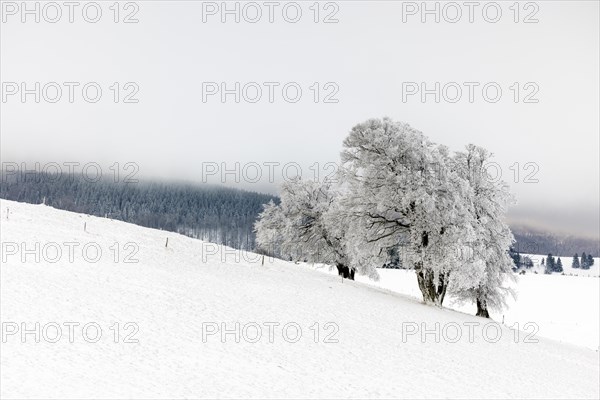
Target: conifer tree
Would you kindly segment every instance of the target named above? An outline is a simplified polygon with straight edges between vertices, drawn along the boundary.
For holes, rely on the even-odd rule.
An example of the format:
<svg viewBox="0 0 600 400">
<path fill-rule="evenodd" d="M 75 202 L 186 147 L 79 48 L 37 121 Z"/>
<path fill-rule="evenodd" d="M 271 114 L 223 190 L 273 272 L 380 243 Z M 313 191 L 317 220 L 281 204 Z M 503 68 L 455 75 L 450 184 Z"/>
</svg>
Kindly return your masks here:
<svg viewBox="0 0 600 400">
<path fill-rule="evenodd" d="M 562 273 L 563 272 L 563 268 L 561 259 L 559 256 L 556 262 L 554 271 L 560 273 Z"/>
<path fill-rule="evenodd" d="M 572 261 L 572 268 L 580 268 L 580 265 L 578 255 L 576 252 L 575 254 Z"/>
<path fill-rule="evenodd" d="M 552 274 L 550 273 L 554 272 L 554 260 L 552 254 L 548 254 L 547 258 L 546 259 L 546 264 L 545 273 L 547 274 Z"/>
<path fill-rule="evenodd" d="M 522 263 L 522 261 L 521 256 L 519 252 L 515 250 L 513 246 L 512 245 L 509 249 L 509 255 L 511 258 L 514 264 L 514 269 L 517 269 L 521 267 Z"/>
<path fill-rule="evenodd" d="M 588 258 L 585 252 L 583 252 L 581 258 L 581 260 L 580 265 L 581 269 L 588 269 Z"/>
</svg>

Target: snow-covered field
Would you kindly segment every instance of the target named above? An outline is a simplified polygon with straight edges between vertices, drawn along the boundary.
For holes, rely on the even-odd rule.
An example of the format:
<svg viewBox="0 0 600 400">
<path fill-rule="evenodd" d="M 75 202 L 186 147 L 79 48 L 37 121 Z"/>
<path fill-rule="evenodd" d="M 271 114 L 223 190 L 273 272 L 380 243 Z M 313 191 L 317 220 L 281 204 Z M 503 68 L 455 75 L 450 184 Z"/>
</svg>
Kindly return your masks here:
<svg viewBox="0 0 600 400">
<path fill-rule="evenodd" d="M 563 266 L 563 273 L 569 276 L 592 277 L 600 277 L 600 268 L 599 263 L 600 259 L 598 257 L 594 257 L 594 264 L 588 269 L 572 268 L 573 255 L 562 255 L 558 256 L 554 255 L 557 260 L 560 256 Z M 526 270 L 526 273 L 533 273 L 544 274 L 545 266 L 541 264 L 542 258 L 546 259 L 546 255 L 526 254 L 522 254 L 523 257 L 527 256 L 533 261 L 534 266 Z M 581 257 L 577 258 L 581 261 Z"/>
<path fill-rule="evenodd" d="M 600 349 L 600 279 L 593 277 L 586 278 L 573 276 L 534 274 L 528 272 L 524 275 L 518 275 L 515 283 L 510 285 L 517 291 L 517 298 L 508 300 L 508 308 L 501 312 L 491 312 L 491 318 L 510 327 L 523 327 L 528 324 L 530 332 L 537 328 L 536 335 L 596 350 Z M 380 281 L 372 281 L 363 276 L 357 276 L 357 281 L 410 296 L 418 300 L 422 297 L 418 287 L 414 272 L 409 270 L 379 269 Z M 477 308 L 472 304 L 459 304 L 449 296 L 444 305 L 455 310 L 474 315 Z M 320 266 L 316 269 L 334 274 L 329 269 Z"/>
<path fill-rule="evenodd" d="M 50 208 L 0 200 L 0 230 L 3 257 L 0 271 L 2 338 L 0 357 L 1 398 L 345 398 L 599 398 L 599 352 L 582 339 L 592 325 L 598 340 L 598 278 L 532 275 L 521 276 L 518 288 L 522 295 L 506 314 L 509 321 L 527 319 L 541 324 L 533 339 L 504 325 L 487 325 L 490 321 L 460 312 L 422 305 L 413 295 L 414 276 L 408 271 L 383 271 L 379 285 L 407 294 L 402 294 L 360 282 L 342 281 L 337 275 L 317 273 L 312 266 L 267 260 L 263 266 L 256 257 L 171 233 Z M 571 345 L 542 337 L 571 330 Z"/>
</svg>

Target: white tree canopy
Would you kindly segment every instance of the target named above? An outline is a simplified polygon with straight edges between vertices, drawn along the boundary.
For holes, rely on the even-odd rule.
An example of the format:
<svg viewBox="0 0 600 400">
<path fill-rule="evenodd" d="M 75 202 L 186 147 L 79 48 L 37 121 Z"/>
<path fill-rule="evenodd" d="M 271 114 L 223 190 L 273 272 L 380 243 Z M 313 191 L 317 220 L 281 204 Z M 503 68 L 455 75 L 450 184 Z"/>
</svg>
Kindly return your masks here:
<svg viewBox="0 0 600 400">
<path fill-rule="evenodd" d="M 281 201 L 280 205 L 270 204 L 266 205 L 255 226 L 257 233 L 257 242 L 263 249 L 278 248 L 282 256 L 296 260 L 324 263 L 348 265 L 347 251 L 345 247 L 345 237 L 346 226 L 343 219 L 339 219 L 338 203 L 339 197 L 329 183 L 322 184 L 314 181 L 303 181 L 298 177 L 283 184 L 281 191 Z"/>
<path fill-rule="evenodd" d="M 296 179 L 283 184 L 280 205 L 267 204 L 256 225 L 258 244 L 265 247 L 278 243 L 282 255 L 293 259 L 349 266 L 360 273 L 377 279 L 377 268 L 387 262 L 392 249 L 398 250 L 404 268 L 414 268 L 425 301 L 441 305 L 448 289 L 461 300 L 471 300 L 477 303 L 479 315 L 487 315 L 487 307 L 501 308 L 509 291 L 504 285 L 507 276 L 511 276 L 512 262 L 507 252 L 514 239 L 503 218 L 512 198 L 505 183 L 491 180 L 484 168 L 492 155 L 485 150 L 470 144 L 465 151 L 451 155 L 446 147 L 432 142 L 420 132 L 406 124 L 384 118 L 368 120 L 355 126 L 344 141 L 341 156 L 342 162 L 337 183 L 320 183 Z"/>
</svg>

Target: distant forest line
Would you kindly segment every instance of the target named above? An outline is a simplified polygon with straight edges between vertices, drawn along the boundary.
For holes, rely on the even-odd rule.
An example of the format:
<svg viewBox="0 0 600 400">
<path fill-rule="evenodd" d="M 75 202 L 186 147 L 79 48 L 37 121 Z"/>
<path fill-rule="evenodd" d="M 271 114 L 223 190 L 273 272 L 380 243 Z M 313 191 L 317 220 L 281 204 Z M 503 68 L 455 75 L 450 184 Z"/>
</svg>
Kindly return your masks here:
<svg viewBox="0 0 600 400">
<path fill-rule="evenodd" d="M 264 204 L 272 200 L 278 202 L 277 196 L 214 185 L 153 181 L 142 181 L 135 183 L 115 182 L 105 178 L 94 183 L 78 174 L 53 174 L 31 173 L 26 175 L 2 173 L 0 184 L 0 197 L 5 199 L 36 204 L 42 203 L 60 209 L 115 219 L 147 227 L 169 231 L 239 249 L 255 250 L 256 246 L 253 225 Z M 597 256 L 600 252 L 598 240 L 589 239 L 518 228 L 513 230 L 516 242 L 513 247 L 517 252 L 527 254 L 553 254 L 565 256 L 585 252 Z"/>
<path fill-rule="evenodd" d="M 207 184 L 201 185 L 154 181 L 141 181 L 134 183 L 115 182 L 109 179 L 103 179 L 93 182 L 79 174 L 8 174 L 3 171 L 0 186 L 0 197 L 10 200 L 36 204 L 44 203 L 49 206 L 70 211 L 119 220 L 147 227 L 179 233 L 191 237 L 240 249 L 251 250 L 255 248 L 255 236 L 253 232 L 253 225 L 264 203 L 277 199 L 275 196 Z"/>
</svg>

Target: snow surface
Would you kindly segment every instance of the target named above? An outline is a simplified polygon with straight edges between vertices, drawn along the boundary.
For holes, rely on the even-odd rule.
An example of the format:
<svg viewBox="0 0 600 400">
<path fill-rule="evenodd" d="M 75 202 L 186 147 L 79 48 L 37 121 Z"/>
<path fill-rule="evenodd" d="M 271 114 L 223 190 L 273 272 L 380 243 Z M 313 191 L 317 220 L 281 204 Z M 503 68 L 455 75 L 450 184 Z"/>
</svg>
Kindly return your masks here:
<svg viewBox="0 0 600 400">
<path fill-rule="evenodd" d="M 0 272 L 1 303 L 0 312 L 3 329 L 11 322 L 32 324 L 78 322 L 71 344 L 64 328 L 62 338 L 53 344 L 49 332 L 37 344 L 32 336 L 6 335 L 1 344 L 1 398 L 14 398 L 378 398 L 599 398 L 599 351 L 539 337 L 537 343 L 523 343 L 525 332 L 521 332 L 518 344 L 514 340 L 515 331 L 500 325 L 501 339 L 495 343 L 484 340 L 482 326 L 490 321 L 460 312 L 423 305 L 414 298 L 360 282 L 342 281 L 338 276 L 318 273 L 310 266 L 279 261 L 252 262 L 249 255 L 179 235 L 120 222 L 58 210 L 49 207 L 0 200 L 0 228 L 3 256 Z M 266 327 L 258 343 L 215 335 L 202 339 L 203 323 L 224 323 L 231 329 L 235 324 L 279 322 L 271 343 Z M 48 243 L 78 242 L 72 263 L 64 253 L 58 262 L 35 261 L 33 256 L 10 255 L 7 246 L 17 242 L 32 250 L 36 242 L 50 250 Z M 403 330 L 411 323 L 433 330 L 437 321 L 443 326 L 462 326 L 462 337 L 455 343 L 428 335 L 424 342 L 419 334 L 403 337 Z M 595 282 L 597 291 L 598 279 L 531 275 L 531 291 L 551 281 L 566 288 L 553 293 L 558 298 L 568 298 L 572 282 Z M 97 322 L 104 332 L 97 343 L 86 342 L 80 328 L 88 322 Z M 83 259 L 81 247 L 93 241 L 103 250 L 100 261 L 92 263 Z M 294 344 L 284 340 L 281 327 L 293 321 L 302 328 L 302 336 Z M 140 328 L 134 337 L 139 343 L 123 343 L 126 322 L 133 322 Z M 598 320 L 589 297 L 578 305 L 589 319 Z M 338 325 L 334 343 L 325 343 L 327 321 Z M 136 263 L 123 263 L 131 242 L 137 244 Z M 108 327 L 120 322 L 119 344 L 113 341 L 113 332 Z M 471 343 L 465 323 L 478 323 Z M 310 327 L 320 323 L 320 336 L 317 344 Z M 536 308 L 541 314 L 548 305 L 539 300 Z M 116 263 L 110 247 L 121 249 Z M 219 248 L 221 253 L 207 256 L 207 252 Z M 454 338 L 454 330 L 445 337 Z"/>
<path fill-rule="evenodd" d="M 518 291 L 516 299 L 508 299 L 508 308 L 500 312 L 490 312 L 491 318 L 510 327 L 522 327 L 528 323 L 534 323 L 538 330 L 536 335 L 575 345 L 584 346 L 594 350 L 600 349 L 600 278 L 591 277 L 534 274 L 529 271 L 524 275 L 518 275 L 516 283 L 509 285 Z M 417 300 L 422 298 L 414 271 L 393 269 L 379 269 L 380 281 L 373 281 L 363 276 L 356 277 L 357 281 L 370 285 L 410 296 Z M 446 307 L 472 315 L 476 313 L 475 304 L 460 304 L 449 295 L 443 303 Z M 318 270 L 333 274 L 327 266 L 317 266 Z M 533 327 L 527 330 L 533 331 Z"/>
<path fill-rule="evenodd" d="M 554 255 L 555 259 L 561 258 L 563 266 L 563 271 L 564 275 L 586 277 L 600 277 L 600 267 L 599 263 L 600 259 L 598 257 L 594 257 L 594 264 L 589 269 L 573 268 L 571 267 L 573 259 L 573 255 L 564 255 L 558 256 Z M 527 273 L 532 273 L 536 272 L 539 274 L 544 274 L 545 266 L 541 264 L 542 258 L 546 258 L 547 255 L 521 254 L 523 257 L 528 256 L 533 261 L 534 266 L 528 269 L 526 269 Z M 562 275 L 558 273 L 553 273 L 553 275 Z M 578 258 L 581 263 L 581 257 L 578 257 Z"/>
</svg>

